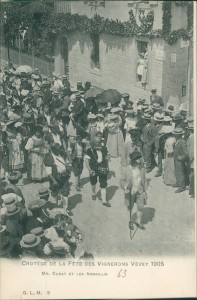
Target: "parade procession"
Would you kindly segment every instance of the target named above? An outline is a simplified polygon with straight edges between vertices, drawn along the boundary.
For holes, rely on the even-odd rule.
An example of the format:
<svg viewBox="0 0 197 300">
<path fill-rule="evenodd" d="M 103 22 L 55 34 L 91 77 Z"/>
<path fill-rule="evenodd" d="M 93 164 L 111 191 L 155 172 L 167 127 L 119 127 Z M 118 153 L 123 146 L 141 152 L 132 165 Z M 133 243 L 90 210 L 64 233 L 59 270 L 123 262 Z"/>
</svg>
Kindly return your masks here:
<svg viewBox="0 0 197 300">
<path fill-rule="evenodd" d="M 0 96 L 0 207 L 0 257 L 18 259 L 26 258 L 83 260 L 115 255 L 124 256 L 179 253 L 189 254 L 194 252 L 194 222 L 195 183 L 194 142 L 195 120 L 192 88 L 192 20 L 186 18 L 192 10 L 191 1 L 57 1 L 48 5 L 42 1 L 33 6 L 34 1 L 20 4 L 15 17 L 16 2 L 2 3 L 4 17 L 0 22 L 4 32 L 1 43 Z M 165 14 L 172 12 L 171 25 L 165 21 Z M 53 59 L 46 61 L 42 55 L 43 51 Z M 118 4 L 125 7 L 118 16 Z M 178 36 L 173 41 L 173 34 Z M 179 2 L 189 2 L 184 5 Z M 53 48 L 48 47 L 53 42 Z M 177 11 L 179 15 L 175 21 Z"/>
</svg>

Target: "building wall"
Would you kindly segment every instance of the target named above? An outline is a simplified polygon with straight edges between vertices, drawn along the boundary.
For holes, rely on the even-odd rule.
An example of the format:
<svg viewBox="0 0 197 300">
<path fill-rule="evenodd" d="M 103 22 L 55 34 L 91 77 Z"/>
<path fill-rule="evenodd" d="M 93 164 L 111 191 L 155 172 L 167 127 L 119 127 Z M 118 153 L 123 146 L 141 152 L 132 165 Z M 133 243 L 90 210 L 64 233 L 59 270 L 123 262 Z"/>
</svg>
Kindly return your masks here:
<svg viewBox="0 0 197 300">
<path fill-rule="evenodd" d="M 90 56 L 91 50 L 91 43 L 89 35 L 75 32 L 65 35 L 68 40 L 69 54 L 69 75 L 71 83 L 75 85 L 77 81 L 91 81 L 94 85 L 99 86 L 105 89 L 112 88 L 116 88 L 121 92 L 127 92 L 131 94 L 131 98 L 136 101 L 141 97 L 149 99 L 151 89 L 155 87 L 166 103 L 171 103 L 178 106 L 181 103 L 187 101 L 186 96 L 182 96 L 182 86 L 188 86 L 187 78 L 188 72 L 188 46 L 179 40 L 175 45 L 171 46 L 161 39 L 157 39 L 149 40 L 145 38 L 129 38 L 105 34 L 100 35 L 100 69 L 92 69 Z M 105 7 L 97 7 L 89 6 L 82 1 L 70 1 L 71 14 L 84 14 L 92 18 L 96 13 L 106 18 L 124 21 L 129 20 L 129 10 L 132 8 L 137 21 L 138 11 L 141 8 L 147 11 L 154 10 L 154 24 L 153 29 L 162 29 L 162 1 L 151 1 L 147 4 L 142 3 L 136 5 L 131 1 L 105 1 Z M 137 80 L 136 69 L 137 71 L 137 61 L 139 58 L 137 47 L 137 40 L 148 42 L 149 63 L 148 68 L 148 83 L 145 90 Z M 178 7 L 172 1 L 172 7 L 171 30 L 175 30 L 183 27 L 187 28 L 187 9 L 183 7 Z M 59 52 L 57 40 L 55 59 L 55 68 L 57 72 L 64 74 L 63 60 Z"/>
<path fill-rule="evenodd" d="M 121 21 L 129 21 L 129 13 L 130 9 L 133 9 L 134 14 L 137 18 L 139 9 L 145 9 L 147 13 L 148 11 L 153 10 L 154 12 L 154 20 L 153 29 L 162 29 L 162 1 L 149 1 L 149 3 L 143 3 L 135 4 L 134 1 L 123 0 L 121 1 L 110 1 L 112 0 L 99 1 L 105 3 L 104 6 L 97 6 L 91 5 L 93 6 L 88 5 L 88 2 L 95 2 L 93 1 L 87 1 L 87 3 L 83 3 L 86 1 L 80 1 L 55 1 L 55 11 L 61 13 L 65 13 L 70 12 L 73 14 L 77 13 L 81 15 L 87 15 L 88 17 L 92 17 L 96 14 L 102 15 L 102 17 L 116 20 L 117 19 Z M 172 30 L 176 30 L 182 27 L 187 28 L 187 7 L 176 6 L 172 0 L 171 9 L 172 9 L 171 14 L 172 14 L 171 23 Z"/>
<path fill-rule="evenodd" d="M 182 97 L 182 85 L 187 86 L 187 74 L 188 52 L 188 47 L 181 48 L 180 41 L 171 47 L 161 39 L 148 40 L 149 65 L 148 68 L 148 83 L 145 90 L 142 86 L 141 83 L 137 82 L 137 75 L 136 75 L 138 55 L 136 38 L 125 38 L 106 34 L 102 34 L 100 38 L 100 70 L 91 68 L 91 60 L 90 56 L 91 50 L 91 42 L 88 34 L 75 33 L 69 34 L 64 36 L 68 39 L 69 57 L 69 78 L 73 86 L 76 86 L 76 82 L 80 81 L 84 82 L 89 80 L 94 85 L 98 86 L 104 89 L 115 88 L 122 93 L 127 92 L 131 94 L 131 98 L 136 102 L 141 97 L 149 99 L 151 89 L 156 88 L 166 103 L 169 102 L 175 105 L 185 101 L 186 97 Z M 55 60 L 56 72 L 64 73 L 63 62 L 60 54 L 58 54 L 58 41 L 57 44 Z"/>
</svg>

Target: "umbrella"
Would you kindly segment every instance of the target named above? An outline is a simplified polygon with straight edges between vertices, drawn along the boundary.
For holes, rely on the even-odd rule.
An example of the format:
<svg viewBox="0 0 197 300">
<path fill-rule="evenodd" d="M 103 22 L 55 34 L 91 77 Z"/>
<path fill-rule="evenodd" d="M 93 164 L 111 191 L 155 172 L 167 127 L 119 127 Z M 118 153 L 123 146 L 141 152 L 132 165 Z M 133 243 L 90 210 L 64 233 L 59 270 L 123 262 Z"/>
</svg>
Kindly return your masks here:
<svg viewBox="0 0 197 300">
<path fill-rule="evenodd" d="M 91 86 L 90 89 L 87 90 L 84 94 L 84 99 L 87 100 L 89 98 L 94 98 L 98 95 L 102 93 L 104 90 L 100 88 L 95 86 Z"/>
<path fill-rule="evenodd" d="M 122 94 L 120 93 L 115 89 L 110 89 L 106 90 L 97 97 L 97 102 L 100 103 L 107 103 L 116 104 L 120 102 L 122 97 Z"/>
<path fill-rule="evenodd" d="M 32 68 L 30 66 L 26 65 L 22 65 L 20 66 L 16 69 L 17 74 L 18 73 L 31 73 L 32 72 Z"/>
</svg>

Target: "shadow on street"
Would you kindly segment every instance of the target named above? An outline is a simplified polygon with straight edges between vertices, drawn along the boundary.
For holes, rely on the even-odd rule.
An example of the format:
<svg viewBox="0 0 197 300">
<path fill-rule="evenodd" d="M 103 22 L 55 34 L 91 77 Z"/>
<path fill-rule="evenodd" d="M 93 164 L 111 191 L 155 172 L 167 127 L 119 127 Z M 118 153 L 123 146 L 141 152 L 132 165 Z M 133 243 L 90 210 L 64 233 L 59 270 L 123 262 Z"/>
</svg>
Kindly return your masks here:
<svg viewBox="0 0 197 300">
<path fill-rule="evenodd" d="M 143 211 L 142 220 L 142 224 L 149 224 L 147 223 L 152 222 L 155 216 L 155 209 L 150 207 L 145 207 Z M 135 212 L 132 216 L 132 219 L 134 223 L 136 220 L 136 214 Z"/>
<path fill-rule="evenodd" d="M 70 210 L 74 209 L 77 205 L 77 204 L 82 202 L 82 195 L 80 194 L 76 194 L 74 195 L 70 197 L 69 196 L 68 203 L 68 209 Z"/>
</svg>

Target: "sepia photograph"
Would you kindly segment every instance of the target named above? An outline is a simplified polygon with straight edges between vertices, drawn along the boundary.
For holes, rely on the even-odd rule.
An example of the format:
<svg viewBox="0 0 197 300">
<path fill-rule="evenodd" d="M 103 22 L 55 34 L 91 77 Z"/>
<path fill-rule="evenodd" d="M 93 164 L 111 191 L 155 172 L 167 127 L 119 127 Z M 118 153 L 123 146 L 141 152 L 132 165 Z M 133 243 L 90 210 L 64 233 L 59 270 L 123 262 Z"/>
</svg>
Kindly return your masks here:
<svg viewBox="0 0 197 300">
<path fill-rule="evenodd" d="M 128 299 L 178 297 L 196 297 L 196 160 L 196 21 L 196 1 L 78 0 L 73 1 L 59 0 L 52 1 L 42 0 L 1 0 L 0 7 L 0 193 L 0 299 Z M 16 284 L 10 288 L 12 280 Z M 143 281 L 147 281 L 142 289 Z"/>
</svg>

